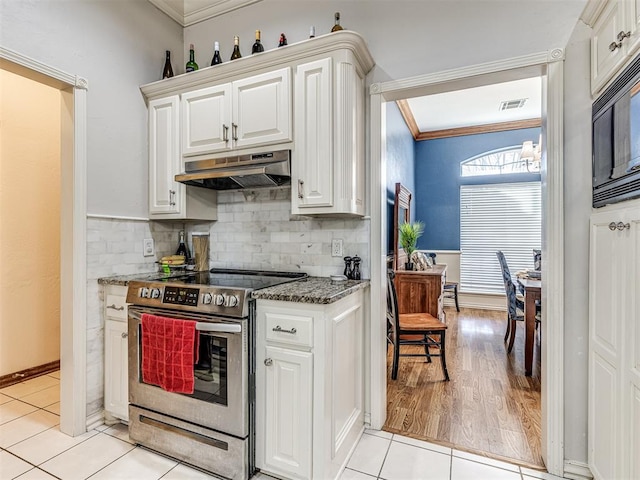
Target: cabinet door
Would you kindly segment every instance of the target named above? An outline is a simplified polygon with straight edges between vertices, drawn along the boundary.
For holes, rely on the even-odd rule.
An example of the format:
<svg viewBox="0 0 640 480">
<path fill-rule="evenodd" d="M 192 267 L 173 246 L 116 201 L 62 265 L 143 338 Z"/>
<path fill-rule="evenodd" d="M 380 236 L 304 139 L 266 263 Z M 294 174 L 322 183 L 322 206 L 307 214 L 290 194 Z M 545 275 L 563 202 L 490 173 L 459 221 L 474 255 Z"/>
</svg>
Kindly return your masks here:
<svg viewBox="0 0 640 480">
<path fill-rule="evenodd" d="M 311 479 L 312 437 L 312 387 L 313 383 L 312 370 L 313 364 L 312 353 L 266 346 L 265 375 L 265 419 L 266 423 L 265 436 L 265 469 L 284 473 L 296 479 Z"/>
<path fill-rule="evenodd" d="M 181 160 L 179 148 L 179 114 L 178 107 L 179 103 L 178 96 L 172 96 L 162 99 L 154 100 L 149 103 L 149 205 L 150 215 L 157 214 L 179 214 L 184 200 L 184 190 L 185 186 L 175 181 L 174 176 L 181 171 Z"/>
<path fill-rule="evenodd" d="M 128 421 L 128 350 L 127 323 L 125 322 L 107 319 L 105 323 L 105 409 L 115 416 Z"/>
<path fill-rule="evenodd" d="M 182 103 L 182 155 L 194 155 L 226 150 L 230 148 L 231 108 L 231 84 L 224 84 L 183 94 L 181 99 Z"/>
<path fill-rule="evenodd" d="M 626 10 L 626 17 L 627 31 L 631 34 L 630 38 L 626 39 L 625 42 L 628 42 L 627 49 L 627 55 L 634 55 L 640 46 L 640 0 L 630 0 L 625 2 Z"/>
<path fill-rule="evenodd" d="M 630 255 L 629 230 L 610 229 L 610 223 L 617 224 L 621 219 L 620 214 L 614 212 L 594 215 L 591 222 L 590 281 L 589 293 L 590 309 L 589 395 L 589 464 L 596 478 L 626 478 L 623 468 L 624 448 L 630 444 L 622 441 L 624 425 L 624 407 L 627 388 L 623 381 L 625 324 L 629 321 L 630 278 Z"/>
<path fill-rule="evenodd" d="M 296 68 L 295 85 L 296 132 L 295 137 L 295 162 L 293 162 L 292 195 L 292 203 L 293 213 L 299 213 L 310 207 L 329 207 L 333 205 L 333 178 L 334 174 L 333 157 L 332 118 L 332 58 L 327 58 L 301 65 Z"/>
<path fill-rule="evenodd" d="M 611 49 L 610 47 L 613 42 L 618 42 L 617 37 L 619 32 L 626 32 L 625 27 L 625 13 L 623 4 L 617 0 L 610 0 L 609 2 L 594 24 L 591 43 L 591 70 L 592 92 L 598 91 L 614 74 L 626 59 L 626 53 L 629 39 L 624 40 L 620 48 Z"/>
<path fill-rule="evenodd" d="M 232 137 L 235 149 L 265 144 L 271 144 L 291 141 L 292 137 L 290 69 L 286 68 L 270 72 L 234 82 L 232 86 Z"/>
</svg>

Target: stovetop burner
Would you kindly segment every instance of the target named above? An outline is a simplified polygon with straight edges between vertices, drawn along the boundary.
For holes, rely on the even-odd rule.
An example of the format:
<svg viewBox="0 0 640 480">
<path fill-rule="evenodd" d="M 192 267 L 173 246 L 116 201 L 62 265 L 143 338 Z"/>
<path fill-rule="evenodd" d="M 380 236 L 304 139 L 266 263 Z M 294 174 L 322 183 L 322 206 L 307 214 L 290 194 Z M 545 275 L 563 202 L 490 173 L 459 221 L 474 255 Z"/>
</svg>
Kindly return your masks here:
<svg viewBox="0 0 640 480">
<path fill-rule="evenodd" d="M 284 283 L 306 277 L 308 274 L 296 272 L 276 272 L 252 270 L 213 269 L 208 272 L 197 272 L 183 276 L 170 278 L 166 281 L 172 282 L 176 281 L 187 284 L 193 284 L 204 285 L 223 288 L 227 287 L 232 288 L 238 288 L 254 290 Z"/>
</svg>

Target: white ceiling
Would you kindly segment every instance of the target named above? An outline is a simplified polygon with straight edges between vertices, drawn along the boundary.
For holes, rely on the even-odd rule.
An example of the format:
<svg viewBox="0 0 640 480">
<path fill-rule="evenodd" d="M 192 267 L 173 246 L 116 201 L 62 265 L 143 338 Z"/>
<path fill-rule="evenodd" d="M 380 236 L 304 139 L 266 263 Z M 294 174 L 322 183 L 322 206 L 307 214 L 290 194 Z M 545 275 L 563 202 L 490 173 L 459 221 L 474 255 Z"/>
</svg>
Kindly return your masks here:
<svg viewBox="0 0 640 480">
<path fill-rule="evenodd" d="M 535 77 L 496 84 L 407 99 L 408 104 L 420 132 L 425 132 L 498 123 L 541 118 L 541 77 Z M 500 110 L 501 102 L 526 98 L 522 108 L 506 110 Z"/>
</svg>

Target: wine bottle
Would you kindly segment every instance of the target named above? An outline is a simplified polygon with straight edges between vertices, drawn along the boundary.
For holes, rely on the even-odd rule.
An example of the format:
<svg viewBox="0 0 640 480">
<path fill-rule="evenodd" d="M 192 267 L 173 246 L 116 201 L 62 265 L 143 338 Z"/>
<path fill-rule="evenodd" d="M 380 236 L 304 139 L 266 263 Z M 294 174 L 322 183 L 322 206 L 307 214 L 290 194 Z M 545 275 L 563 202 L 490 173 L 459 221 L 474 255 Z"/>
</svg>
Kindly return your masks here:
<svg viewBox="0 0 640 480">
<path fill-rule="evenodd" d="M 312 26 L 310 28 L 309 38 L 314 38 L 315 36 L 315 28 L 316 27 Z"/>
<path fill-rule="evenodd" d="M 287 41 L 286 37 L 284 33 L 281 33 L 279 41 L 278 47 L 286 46 L 287 45 Z"/>
<path fill-rule="evenodd" d="M 184 230 L 180 230 L 179 235 L 179 245 L 176 251 L 176 255 L 183 255 L 185 258 L 185 262 L 187 262 L 190 258 L 189 251 L 186 245 L 185 240 L 185 234 Z"/>
<path fill-rule="evenodd" d="M 220 55 L 219 48 L 219 42 L 215 41 L 217 42 L 214 42 L 214 54 L 211 62 L 211 66 L 216 65 L 223 63 Z"/>
<path fill-rule="evenodd" d="M 166 52 L 166 58 L 164 66 L 162 78 L 164 79 L 173 77 L 174 75 L 172 68 L 170 57 L 170 52 L 168 49 Z"/>
<path fill-rule="evenodd" d="M 236 34 L 236 36 L 234 36 L 234 46 L 232 54 L 230 58 L 230 60 L 232 60 L 237 59 L 242 57 L 239 46 L 239 38 Z"/>
<path fill-rule="evenodd" d="M 264 48 L 261 42 L 260 37 L 260 30 L 256 30 L 255 33 L 255 42 L 252 47 L 252 54 L 259 53 L 264 51 Z"/>
<path fill-rule="evenodd" d="M 334 16 L 335 18 L 335 23 L 332 29 L 331 28 L 331 32 L 335 32 L 338 31 L 343 30 L 343 28 L 340 24 L 340 13 L 336 11 Z"/>
<path fill-rule="evenodd" d="M 194 45 L 190 43 L 190 58 L 188 62 L 186 64 L 186 72 L 190 72 L 195 71 L 199 69 L 198 65 L 195 61 L 194 56 Z"/>
</svg>

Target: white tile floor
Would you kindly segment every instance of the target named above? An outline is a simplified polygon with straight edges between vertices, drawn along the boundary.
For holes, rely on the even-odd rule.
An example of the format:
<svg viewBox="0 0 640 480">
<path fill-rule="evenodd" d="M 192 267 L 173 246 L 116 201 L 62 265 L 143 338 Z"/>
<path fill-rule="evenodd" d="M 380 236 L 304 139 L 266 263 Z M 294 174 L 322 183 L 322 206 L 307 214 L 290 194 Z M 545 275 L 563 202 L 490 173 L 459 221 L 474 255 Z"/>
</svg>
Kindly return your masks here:
<svg viewBox="0 0 640 480">
<path fill-rule="evenodd" d="M 146 480 L 203 480 L 216 478 L 175 460 L 156 454 L 130 443 L 126 425 L 109 426 L 104 425 L 75 438 L 59 433 L 59 376 L 57 372 L 23 382 L 0 390 L 0 479 L 39 480 L 70 480 L 91 478 L 97 480 L 127 479 Z M 555 480 L 559 477 L 409 438 L 380 431 L 365 431 L 340 480 L 428 480 L 432 479 L 455 480 L 529 480 L 534 479 Z M 254 478 L 271 479 L 265 475 L 259 475 Z"/>
</svg>

